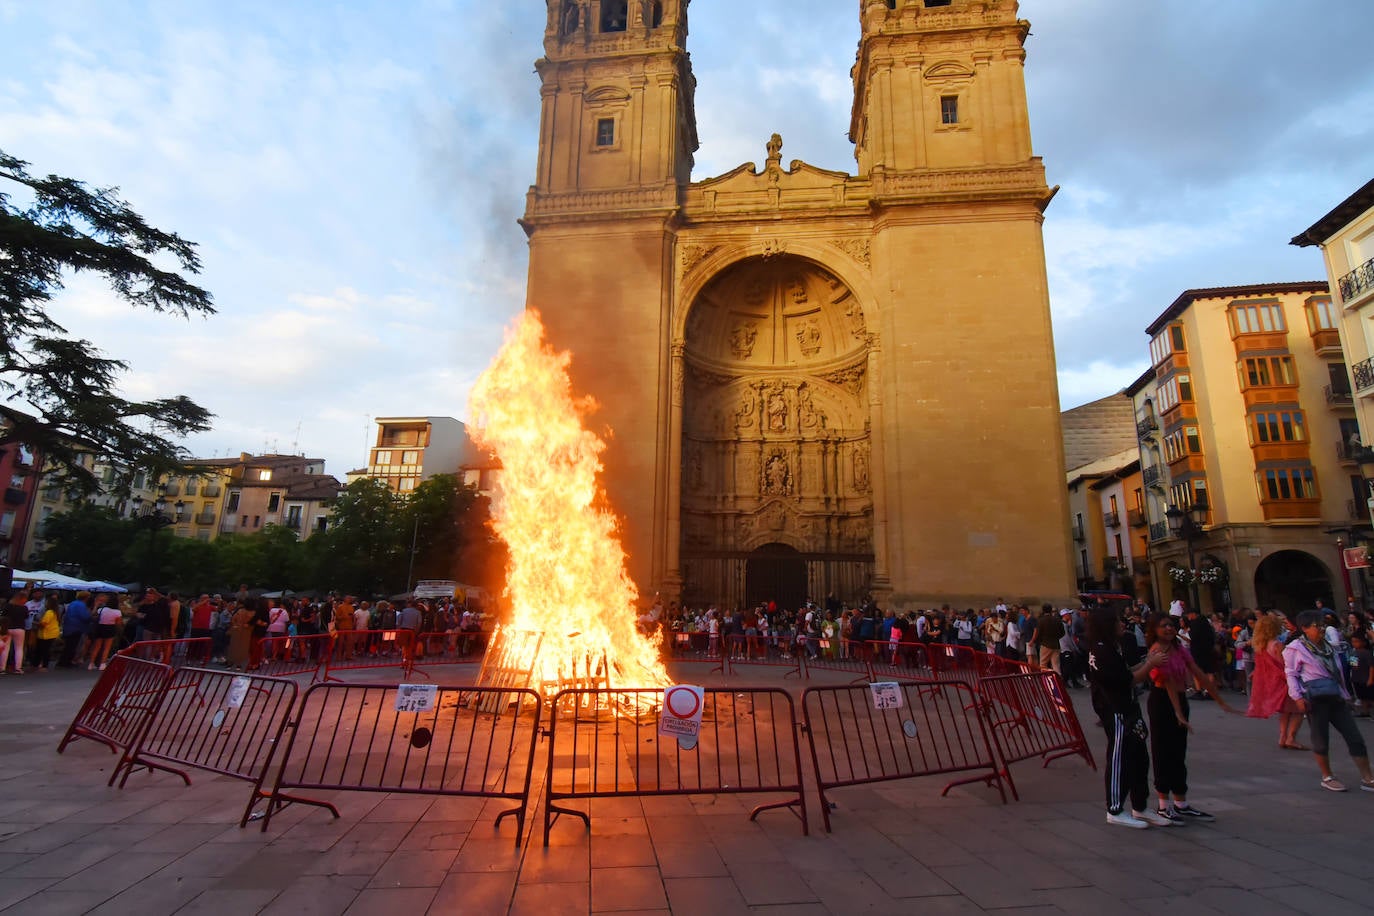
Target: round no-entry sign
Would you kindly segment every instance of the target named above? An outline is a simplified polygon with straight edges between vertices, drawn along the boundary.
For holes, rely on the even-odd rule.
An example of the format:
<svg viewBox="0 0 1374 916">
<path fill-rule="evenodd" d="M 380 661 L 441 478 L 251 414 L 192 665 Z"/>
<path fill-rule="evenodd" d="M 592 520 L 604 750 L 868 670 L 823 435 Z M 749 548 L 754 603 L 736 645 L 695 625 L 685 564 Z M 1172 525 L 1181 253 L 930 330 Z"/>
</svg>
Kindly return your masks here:
<svg viewBox="0 0 1374 916">
<path fill-rule="evenodd" d="M 704 689 L 698 686 L 676 685 L 665 688 L 663 699 L 663 706 L 659 721 L 658 733 L 662 736 L 671 736 L 679 739 L 688 738 L 695 740 L 700 731 L 703 713 L 704 699 Z"/>
<path fill-rule="evenodd" d="M 690 719 L 695 717 L 701 708 L 701 697 L 695 688 L 680 686 L 668 688 L 665 694 L 665 707 L 670 714 L 681 719 Z"/>
</svg>

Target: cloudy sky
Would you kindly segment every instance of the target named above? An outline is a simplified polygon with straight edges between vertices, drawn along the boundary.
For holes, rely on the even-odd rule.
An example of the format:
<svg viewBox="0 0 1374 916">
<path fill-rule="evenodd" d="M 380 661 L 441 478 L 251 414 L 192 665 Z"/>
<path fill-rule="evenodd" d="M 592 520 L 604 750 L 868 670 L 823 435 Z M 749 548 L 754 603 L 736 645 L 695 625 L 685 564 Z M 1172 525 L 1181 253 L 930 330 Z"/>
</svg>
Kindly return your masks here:
<svg viewBox="0 0 1374 916">
<path fill-rule="evenodd" d="M 48 171 L 114 186 L 152 222 L 199 242 L 218 316 L 190 321 L 130 312 L 92 282 L 74 281 L 55 309 L 68 328 L 132 364 L 125 388 L 135 398 L 185 393 L 216 413 L 215 429 L 188 444 L 200 457 L 267 450 L 308 452 L 339 476 L 363 461 L 372 417 L 399 414 L 465 415 L 466 394 L 524 302 L 526 239 L 516 223 L 534 170 L 543 7 L 537 0 L 416 0 L 407 3 L 0 1 L 6 60 L 0 71 L 0 148 Z M 1020 13 L 1032 23 L 1027 72 L 1034 144 L 1059 192 L 1045 226 L 1062 405 L 1068 408 L 1118 390 L 1146 367 L 1145 326 L 1185 288 L 1322 278 L 1320 255 L 1286 242 L 1374 175 L 1374 71 L 1367 66 L 1374 5 L 1366 0 L 1151 0 L 1023 0 Z M 852 0 L 693 0 L 690 40 L 701 142 L 693 178 L 701 179 L 762 158 L 772 131 L 785 137 L 784 159 L 852 171 L 847 131 L 859 4 Z"/>
</svg>

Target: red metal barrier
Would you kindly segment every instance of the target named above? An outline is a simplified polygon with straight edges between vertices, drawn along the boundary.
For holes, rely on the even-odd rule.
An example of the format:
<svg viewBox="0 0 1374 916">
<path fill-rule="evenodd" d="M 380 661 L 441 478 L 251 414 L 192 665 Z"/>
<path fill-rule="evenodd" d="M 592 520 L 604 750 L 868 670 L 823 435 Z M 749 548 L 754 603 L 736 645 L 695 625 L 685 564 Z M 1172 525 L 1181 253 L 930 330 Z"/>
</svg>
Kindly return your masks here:
<svg viewBox="0 0 1374 916">
<path fill-rule="evenodd" d="M 312 675 L 312 680 L 318 677 L 330 654 L 331 635 L 327 633 L 302 636 L 265 637 L 261 642 L 261 663 L 252 673 L 263 676 L 278 677 L 290 677 L 306 674 Z"/>
<path fill-rule="evenodd" d="M 870 641 L 867 645 L 867 655 L 869 662 L 869 680 L 874 681 L 917 679 L 934 680 L 935 676 L 927 655 L 927 646 L 917 642 L 894 642 L 889 641 Z"/>
<path fill-rule="evenodd" d="M 972 685 L 977 683 L 978 677 L 977 663 L 974 658 L 979 654 L 969 647 L 946 644 L 932 643 L 927 646 L 927 657 L 936 680 L 965 683 Z"/>
<path fill-rule="evenodd" d="M 1030 669 L 1027 663 L 1013 660 L 985 652 L 975 652 L 973 660 L 976 674 L 978 678 L 1030 673 Z"/>
<path fill-rule="evenodd" d="M 547 847 L 553 822 L 562 814 L 577 816 L 590 828 L 590 813 L 566 807 L 557 802 L 598 798 L 709 794 L 780 793 L 791 798 L 753 808 L 750 820 L 766 809 L 788 808 L 801 819 L 804 835 L 808 831 L 793 699 L 782 689 L 725 687 L 704 689 L 702 725 L 695 744 L 688 748 L 679 740 L 658 737 L 658 709 L 664 692 L 656 689 L 576 689 L 560 691 L 551 702 L 543 841 Z"/>
<path fill-rule="evenodd" d="M 830 638 L 821 637 L 814 640 L 815 655 L 812 655 L 805 645 L 799 649 L 804 656 L 804 669 L 808 678 L 810 670 L 833 671 L 851 675 L 854 683 L 870 680 L 872 674 L 870 666 L 871 660 L 871 648 L 868 642 L 856 640 L 843 640 L 838 637 Z"/>
<path fill-rule="evenodd" d="M 978 687 L 985 716 L 1014 796 L 1018 794 L 1007 767 L 1010 763 L 1040 757 L 1044 767 L 1057 758 L 1079 755 L 1095 770 L 1095 763 L 1073 706 L 1066 693 L 1059 675 L 1050 671 L 983 678 Z"/>
<path fill-rule="evenodd" d="M 334 671 L 397 667 L 407 674 L 410 669 L 415 633 L 408 629 L 389 629 L 385 630 L 364 630 L 340 631 L 333 634 L 322 675 L 323 680 L 339 680 L 332 675 Z"/>
<path fill-rule="evenodd" d="M 209 664 L 212 658 L 212 640 L 206 636 L 198 638 L 138 641 L 121 650 L 118 655 L 166 664 L 175 669 L 185 666 L 197 666 Z"/>
<path fill-rule="evenodd" d="M 516 847 L 520 846 L 528 805 L 540 717 L 539 694 L 529 689 L 321 683 L 306 691 L 265 811 L 263 831 L 279 809 L 297 799 L 284 789 L 333 790 L 511 799 L 519 804 L 497 815 L 496 824 L 512 813 L 517 819 Z M 398 711 L 396 706 L 432 692 L 433 705 L 421 712 Z"/>
<path fill-rule="evenodd" d="M 124 752 L 137 741 L 160 702 L 172 673 L 169 665 L 120 654 L 111 658 L 68 728 L 57 750 L 60 754 L 76 738 L 86 738 L 104 744 L 115 753 Z"/>
<path fill-rule="evenodd" d="M 179 775 L 188 786 L 192 780 L 182 767 L 199 769 L 250 782 L 254 790 L 244 810 L 239 827 L 245 826 L 257 801 L 269 797 L 262 789 L 276 748 L 280 746 L 297 696 L 297 685 L 291 680 L 185 667 L 173 673 L 161 703 L 138 741 L 126 752 L 109 779 L 112 786 L 117 776 L 122 789 L 135 768 L 146 767 Z M 326 807 L 325 803 L 294 799 Z"/>
<path fill-rule="evenodd" d="M 943 795 L 956 785 L 980 781 L 997 788 L 1005 804 L 1006 798 L 1002 772 L 972 688 L 959 682 L 905 681 L 893 685 L 901 705 L 890 708 L 876 708 L 875 692 L 868 686 L 810 687 L 803 694 L 803 713 L 827 831 L 831 831 L 829 791 L 842 787 L 938 774 L 971 773 L 944 786 Z"/>
<path fill-rule="evenodd" d="M 806 654 L 804 646 L 790 645 L 785 637 L 733 635 L 727 638 L 727 651 L 731 673 L 738 667 L 759 665 L 781 667 L 789 669 L 783 676 L 803 677 L 802 656 Z"/>
<path fill-rule="evenodd" d="M 670 661 L 684 663 L 703 663 L 709 665 L 709 672 L 725 673 L 726 655 L 718 637 L 715 647 L 711 645 L 711 637 L 706 632 L 679 632 L 669 631 L 664 634 L 669 647 Z"/>
<path fill-rule="evenodd" d="M 415 650 L 412 657 L 411 670 L 442 665 L 481 664 L 483 645 L 479 644 L 480 633 L 455 632 L 427 632 L 417 634 L 415 638 Z"/>
</svg>

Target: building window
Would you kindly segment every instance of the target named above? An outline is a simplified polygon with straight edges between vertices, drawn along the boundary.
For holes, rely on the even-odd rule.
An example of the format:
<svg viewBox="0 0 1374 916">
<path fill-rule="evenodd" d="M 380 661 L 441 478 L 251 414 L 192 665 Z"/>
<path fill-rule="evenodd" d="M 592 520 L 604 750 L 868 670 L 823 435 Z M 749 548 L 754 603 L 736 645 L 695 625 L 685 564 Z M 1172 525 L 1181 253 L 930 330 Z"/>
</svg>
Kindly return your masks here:
<svg viewBox="0 0 1374 916">
<path fill-rule="evenodd" d="M 1260 500 L 1316 499 L 1318 495 L 1315 484 L 1315 477 L 1313 469 L 1309 467 L 1287 468 L 1267 469 L 1257 472 Z"/>
<path fill-rule="evenodd" d="M 612 118 L 599 118 L 596 123 L 596 145 L 599 147 L 608 147 L 615 145 L 615 120 Z"/>
<path fill-rule="evenodd" d="M 1183 329 L 1180 324 L 1171 324 L 1161 331 L 1151 340 L 1150 348 L 1153 366 L 1157 366 L 1163 362 L 1174 352 L 1186 352 Z"/>
<path fill-rule="evenodd" d="M 1281 304 L 1276 303 L 1233 304 L 1228 310 L 1232 327 L 1233 335 L 1260 333 L 1279 333 L 1286 332 L 1286 325 Z"/>
<path fill-rule="evenodd" d="M 230 491 L 227 496 L 226 507 L 226 513 L 236 513 L 239 507 L 240 491 Z"/>
<path fill-rule="evenodd" d="M 287 508 L 286 526 L 294 530 L 298 530 L 301 528 L 303 507 L 298 505 L 292 505 Z"/>
<path fill-rule="evenodd" d="M 1238 367 L 1242 390 L 1259 387 L 1280 386 L 1290 386 L 1296 384 L 1296 377 L 1291 356 L 1270 356 L 1268 357 L 1253 357 L 1242 360 Z"/>
<path fill-rule="evenodd" d="M 1251 444 L 1286 442 L 1298 442 L 1306 440 L 1303 415 L 1301 411 L 1276 411 L 1258 413 L 1251 415 Z"/>
<path fill-rule="evenodd" d="M 248 524 L 248 516 L 244 514 L 241 518 L 240 528 L 247 528 Z"/>
<path fill-rule="evenodd" d="M 1209 506 L 1207 491 L 1207 486 L 1205 478 L 1193 478 L 1173 485 L 1170 489 L 1170 496 L 1173 504 L 1185 510 L 1195 505 L 1200 506 Z"/>
<path fill-rule="evenodd" d="M 416 483 L 416 479 L 412 477 L 408 477 L 399 479 L 397 488 L 399 492 L 408 492 L 414 490 Z"/>
<path fill-rule="evenodd" d="M 380 466 L 390 465 L 392 462 L 392 452 L 389 450 L 377 450 L 374 459 L 374 464 Z"/>
<path fill-rule="evenodd" d="M 261 482 L 271 481 L 272 477 L 272 469 L 259 469 L 257 472 L 257 479 Z"/>
<path fill-rule="evenodd" d="M 1164 439 L 1166 461 L 1171 463 L 1193 454 L 1201 454 L 1201 447 L 1199 429 L 1195 426 L 1187 426 L 1174 431 Z"/>
<path fill-rule="evenodd" d="M 404 465 L 418 465 L 420 458 L 420 451 L 403 451 L 401 458 L 401 463 Z"/>
<path fill-rule="evenodd" d="M 261 526 L 261 517 L 255 515 L 253 518 L 253 527 L 257 528 Z"/>
<path fill-rule="evenodd" d="M 662 0 L 654 0 L 651 8 L 650 23 L 652 28 L 657 28 L 661 26 L 663 17 L 663 5 Z"/>
<path fill-rule="evenodd" d="M 272 493 L 269 497 L 267 508 L 267 511 L 274 512 L 278 510 L 281 498 L 281 493 Z"/>
<path fill-rule="evenodd" d="M 1306 311 L 1310 330 L 1314 335 L 1317 331 L 1339 329 L 1339 311 L 1330 298 L 1320 297 L 1307 300 Z"/>
<path fill-rule="evenodd" d="M 940 100 L 941 108 L 941 123 L 947 125 L 957 124 L 959 122 L 958 113 L 958 96 L 942 96 Z"/>
<path fill-rule="evenodd" d="M 198 485 L 198 481 L 194 478 L 188 478 L 186 482 L 185 495 L 189 496 L 193 496 L 197 495 Z"/>
</svg>

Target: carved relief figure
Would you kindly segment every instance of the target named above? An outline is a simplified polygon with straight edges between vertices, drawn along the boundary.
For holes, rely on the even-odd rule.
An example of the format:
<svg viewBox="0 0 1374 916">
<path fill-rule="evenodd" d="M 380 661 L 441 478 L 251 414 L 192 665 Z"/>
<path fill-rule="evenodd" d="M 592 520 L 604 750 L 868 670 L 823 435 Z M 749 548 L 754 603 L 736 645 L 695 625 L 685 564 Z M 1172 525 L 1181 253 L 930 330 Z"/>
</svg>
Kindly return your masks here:
<svg viewBox="0 0 1374 916">
<path fill-rule="evenodd" d="M 856 447 L 853 458 L 853 483 L 855 490 L 861 493 L 867 493 L 870 485 L 868 445 L 861 445 Z"/>
<path fill-rule="evenodd" d="M 805 304 L 808 300 L 808 295 L 805 284 L 800 277 L 794 277 L 789 281 L 789 285 L 792 299 L 795 304 Z"/>
<path fill-rule="evenodd" d="M 790 495 L 792 488 L 792 477 L 789 463 L 786 455 L 779 451 L 772 454 L 765 462 L 761 492 L 765 495 Z"/>
<path fill-rule="evenodd" d="M 687 469 L 686 478 L 688 489 L 699 492 L 703 485 L 702 450 L 699 444 L 691 444 L 687 451 Z"/>
<path fill-rule="evenodd" d="M 820 350 L 822 335 L 816 322 L 812 320 L 802 325 L 796 332 L 796 337 L 803 354 L 807 356 L 812 356 Z"/>
<path fill-rule="evenodd" d="M 851 300 L 845 309 L 844 313 L 850 334 L 857 339 L 864 339 L 866 330 L 863 313 L 857 302 Z"/>
<path fill-rule="evenodd" d="M 768 429 L 775 432 L 785 431 L 787 427 L 787 404 L 785 395 L 781 386 L 776 385 L 768 392 L 766 406 Z"/>
<path fill-rule="evenodd" d="M 757 336 L 757 325 L 751 322 L 741 322 L 734 327 L 731 336 L 731 347 L 735 356 L 739 358 L 749 358 L 752 354 Z"/>
<path fill-rule="evenodd" d="M 774 504 L 765 510 L 762 517 L 763 524 L 773 531 L 779 531 L 784 530 L 787 526 L 788 517 L 785 508 L 779 504 Z"/>
</svg>

